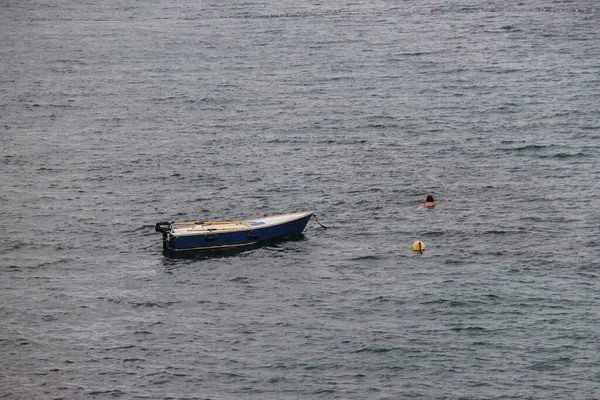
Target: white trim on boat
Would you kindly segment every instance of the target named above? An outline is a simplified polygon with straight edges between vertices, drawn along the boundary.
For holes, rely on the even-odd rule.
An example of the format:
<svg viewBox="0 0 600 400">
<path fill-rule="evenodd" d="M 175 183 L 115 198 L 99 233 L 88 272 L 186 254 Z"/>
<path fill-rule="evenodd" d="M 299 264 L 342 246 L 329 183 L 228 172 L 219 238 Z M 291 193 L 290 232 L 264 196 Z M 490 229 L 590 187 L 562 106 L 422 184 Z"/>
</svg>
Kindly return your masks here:
<svg viewBox="0 0 600 400">
<path fill-rule="evenodd" d="M 313 214 L 313 211 L 300 212 L 284 214 L 253 219 L 234 221 L 209 221 L 199 224 L 192 222 L 175 222 L 169 234 L 174 237 L 189 236 L 210 233 L 224 232 L 247 231 L 256 230 L 279 225 L 303 218 Z M 178 224 L 185 226 L 177 226 Z"/>
</svg>

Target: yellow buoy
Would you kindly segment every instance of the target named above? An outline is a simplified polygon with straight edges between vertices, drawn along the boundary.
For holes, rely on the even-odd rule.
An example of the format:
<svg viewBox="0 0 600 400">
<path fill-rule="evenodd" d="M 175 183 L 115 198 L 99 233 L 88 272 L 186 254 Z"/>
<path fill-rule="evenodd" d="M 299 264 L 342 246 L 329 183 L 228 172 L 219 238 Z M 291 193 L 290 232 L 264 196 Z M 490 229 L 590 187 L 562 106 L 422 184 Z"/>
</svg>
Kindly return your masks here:
<svg viewBox="0 0 600 400">
<path fill-rule="evenodd" d="M 421 251 L 421 252 L 425 250 L 425 245 L 422 241 L 418 240 L 413 243 L 413 250 L 416 251 Z"/>
</svg>

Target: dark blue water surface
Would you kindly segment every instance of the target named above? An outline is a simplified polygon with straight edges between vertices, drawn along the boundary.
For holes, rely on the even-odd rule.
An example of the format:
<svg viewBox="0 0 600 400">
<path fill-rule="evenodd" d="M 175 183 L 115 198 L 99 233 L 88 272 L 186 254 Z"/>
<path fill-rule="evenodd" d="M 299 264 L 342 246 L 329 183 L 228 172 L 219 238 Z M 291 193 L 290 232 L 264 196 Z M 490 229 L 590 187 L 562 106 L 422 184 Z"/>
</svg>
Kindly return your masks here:
<svg viewBox="0 0 600 400">
<path fill-rule="evenodd" d="M 289 0 L 278 2 L 190 0 L 76 2 L 7 0 L 0 3 L 0 144 L 2 239 L 0 243 L 0 398 L 13 399 L 600 399 L 600 8 L 592 1 L 486 2 L 485 8 L 456 1 L 426 4 L 417 0 L 356 2 Z M 246 218 L 313 209 L 327 230 L 312 221 L 301 238 L 237 253 L 179 258 L 165 257 L 153 223 L 164 220 Z M 440 202 L 434 210 L 419 207 L 429 192 Z M 421 254 L 412 251 L 413 241 L 422 239 L 427 249 Z"/>
</svg>

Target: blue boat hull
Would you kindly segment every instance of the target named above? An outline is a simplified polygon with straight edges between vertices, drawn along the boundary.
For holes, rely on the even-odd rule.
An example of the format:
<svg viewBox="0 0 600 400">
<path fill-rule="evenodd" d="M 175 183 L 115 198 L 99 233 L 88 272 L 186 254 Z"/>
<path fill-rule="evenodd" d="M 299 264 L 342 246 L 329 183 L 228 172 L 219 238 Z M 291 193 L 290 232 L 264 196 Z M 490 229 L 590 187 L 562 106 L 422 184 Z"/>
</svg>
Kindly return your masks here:
<svg viewBox="0 0 600 400">
<path fill-rule="evenodd" d="M 211 232 L 194 235 L 182 236 L 174 236 L 167 234 L 164 239 L 165 248 L 169 251 L 180 251 L 203 250 L 226 249 L 254 245 L 258 243 L 301 235 L 312 215 L 313 214 L 309 214 L 303 217 L 276 225 L 264 227 L 257 226 L 246 230 L 240 230 L 229 232 Z"/>
</svg>

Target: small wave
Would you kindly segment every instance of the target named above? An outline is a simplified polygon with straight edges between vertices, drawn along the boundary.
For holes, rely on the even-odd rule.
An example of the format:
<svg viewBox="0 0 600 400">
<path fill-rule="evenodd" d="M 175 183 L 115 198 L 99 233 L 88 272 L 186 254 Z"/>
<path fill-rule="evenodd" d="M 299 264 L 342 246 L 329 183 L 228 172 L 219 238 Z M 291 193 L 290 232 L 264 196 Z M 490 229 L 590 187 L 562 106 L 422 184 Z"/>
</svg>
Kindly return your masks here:
<svg viewBox="0 0 600 400">
<path fill-rule="evenodd" d="M 383 296 L 379 296 L 372 299 L 367 300 L 370 301 L 375 301 L 379 302 L 383 301 L 387 301 L 387 298 Z"/>
<path fill-rule="evenodd" d="M 365 352 L 370 353 L 386 353 L 397 350 L 397 348 L 374 347 L 373 347 L 365 347 L 355 351 L 355 353 L 361 353 Z"/>
<path fill-rule="evenodd" d="M 455 259 L 449 259 L 451 258 L 444 260 L 444 264 L 450 264 L 448 265 L 459 264 L 464 264 L 465 262 L 466 261 Z"/>
<path fill-rule="evenodd" d="M 399 127 L 399 125 L 397 124 L 378 124 L 372 123 L 374 124 L 368 124 L 359 126 L 358 129 L 395 129 Z"/>
<path fill-rule="evenodd" d="M 429 232 L 425 232 L 421 235 L 423 236 L 428 237 L 435 237 L 442 236 L 447 232 L 441 231 L 430 231 Z"/>
<path fill-rule="evenodd" d="M 577 158 L 582 158 L 587 156 L 585 153 L 581 152 L 576 153 L 572 153 L 560 152 L 562 153 L 557 153 L 552 155 L 548 155 L 540 156 L 540 158 L 553 158 L 558 159 Z"/>
<path fill-rule="evenodd" d="M 137 346 L 133 345 L 126 345 L 122 346 L 119 346 L 115 347 L 105 348 L 104 350 L 108 351 L 119 350 L 124 350 L 128 349 L 137 348 Z"/>
<path fill-rule="evenodd" d="M 536 371 L 550 371 L 561 370 L 565 368 L 565 364 L 571 364 L 571 359 L 567 357 L 563 357 L 558 359 L 539 362 L 535 363 L 530 366 L 530 369 Z"/>
<path fill-rule="evenodd" d="M 445 70 L 439 71 L 438 74 L 449 75 L 456 75 L 464 73 L 469 71 L 465 68 L 462 68 L 458 67 L 460 68 L 449 68 Z"/>
<path fill-rule="evenodd" d="M 553 146 L 554 145 L 533 145 L 528 145 L 518 147 L 510 148 L 504 148 L 500 150 L 502 150 L 506 151 L 525 152 L 535 151 L 547 149 Z"/>
<path fill-rule="evenodd" d="M 558 146 L 552 145 L 525 145 L 525 146 L 505 148 L 499 148 L 496 150 L 508 153 L 521 153 L 526 154 L 530 153 L 535 155 L 535 157 L 543 159 L 560 159 L 581 158 L 588 157 L 587 153 L 581 152 L 572 153 L 564 151 L 554 152 L 550 152 L 550 150 Z"/>
<path fill-rule="evenodd" d="M 380 296 L 370 299 L 368 299 L 367 302 L 387 303 L 403 304 L 407 303 L 405 301 L 391 298 L 384 296 Z"/>
<path fill-rule="evenodd" d="M 355 78 L 351 76 L 335 76 L 337 77 L 332 77 L 321 79 L 320 82 L 335 82 L 347 80 L 354 80 Z"/>
<path fill-rule="evenodd" d="M 247 283 L 251 280 L 247 277 L 236 277 L 231 279 L 230 278 L 230 282 L 236 282 Z"/>
<path fill-rule="evenodd" d="M 101 297 L 97 297 L 98 300 L 102 300 L 108 302 L 108 303 L 121 304 L 122 302 L 122 300 L 109 298 Z"/>
<path fill-rule="evenodd" d="M 452 331 L 459 332 L 479 332 L 488 331 L 485 328 L 477 326 L 469 326 L 467 327 L 457 327 L 451 328 Z"/>
<path fill-rule="evenodd" d="M 180 301 L 176 301 L 172 302 L 144 302 L 132 303 L 134 307 L 138 307 L 155 308 L 153 307 L 162 308 L 167 308 L 173 305 L 181 303 Z"/>
<path fill-rule="evenodd" d="M 499 143 L 505 145 L 511 144 L 522 143 L 526 143 L 526 141 L 524 140 L 517 141 L 513 140 L 504 140 Z"/>
<path fill-rule="evenodd" d="M 381 257 L 373 255 L 363 255 L 365 256 L 361 256 L 355 257 L 350 259 L 350 261 L 362 261 L 375 260 L 379 260 Z"/>
<path fill-rule="evenodd" d="M 274 376 L 266 380 L 268 381 L 265 382 L 270 383 L 277 383 L 285 381 L 285 377 L 278 375 L 279 376 Z"/>
<path fill-rule="evenodd" d="M 88 395 L 93 396 L 104 396 L 117 397 L 121 397 L 126 395 L 126 393 L 120 390 L 116 389 L 112 390 L 98 391 L 91 391 L 87 393 Z"/>
<path fill-rule="evenodd" d="M 210 372 L 209 374 L 216 377 L 233 378 L 243 378 L 246 376 L 244 375 L 231 372 Z"/>
<path fill-rule="evenodd" d="M 463 307 L 468 305 L 468 303 L 466 302 L 456 300 L 439 299 L 421 303 L 424 305 L 432 305 L 441 304 L 446 305 L 450 307 Z"/>
<path fill-rule="evenodd" d="M 580 126 L 580 129 L 584 130 L 588 130 L 599 131 L 600 129 L 600 125 L 583 125 L 585 126 Z"/>
<path fill-rule="evenodd" d="M 367 143 L 368 143 L 368 141 L 364 139 L 358 139 L 354 140 L 350 139 L 336 140 L 332 139 L 328 139 L 326 140 L 322 140 L 317 142 L 317 144 L 333 144 L 354 145 L 361 145 Z"/>
<path fill-rule="evenodd" d="M 399 54 L 401 56 L 417 56 L 430 55 L 438 53 L 439 52 L 407 52 Z"/>
<path fill-rule="evenodd" d="M 506 74 L 519 72 L 523 71 L 520 69 L 512 68 L 509 68 L 505 69 L 501 69 L 497 71 L 496 70 L 496 74 Z M 519 105 L 520 104 L 512 103 L 508 103 L 504 105 L 507 106 L 514 107 Z"/>
<path fill-rule="evenodd" d="M 337 392 L 335 391 L 337 390 L 328 388 L 329 389 L 319 389 L 314 392 L 314 394 L 332 394 Z"/>
<path fill-rule="evenodd" d="M 482 232 L 482 234 L 487 235 L 500 235 L 513 234 L 517 234 L 521 233 L 520 231 L 516 230 L 508 230 L 492 229 L 494 230 L 490 230 Z"/>
<path fill-rule="evenodd" d="M 310 371 L 315 370 L 317 371 L 331 369 L 335 369 L 343 366 L 339 364 L 325 363 L 327 364 L 313 364 L 305 366 L 304 369 Z"/>
</svg>

